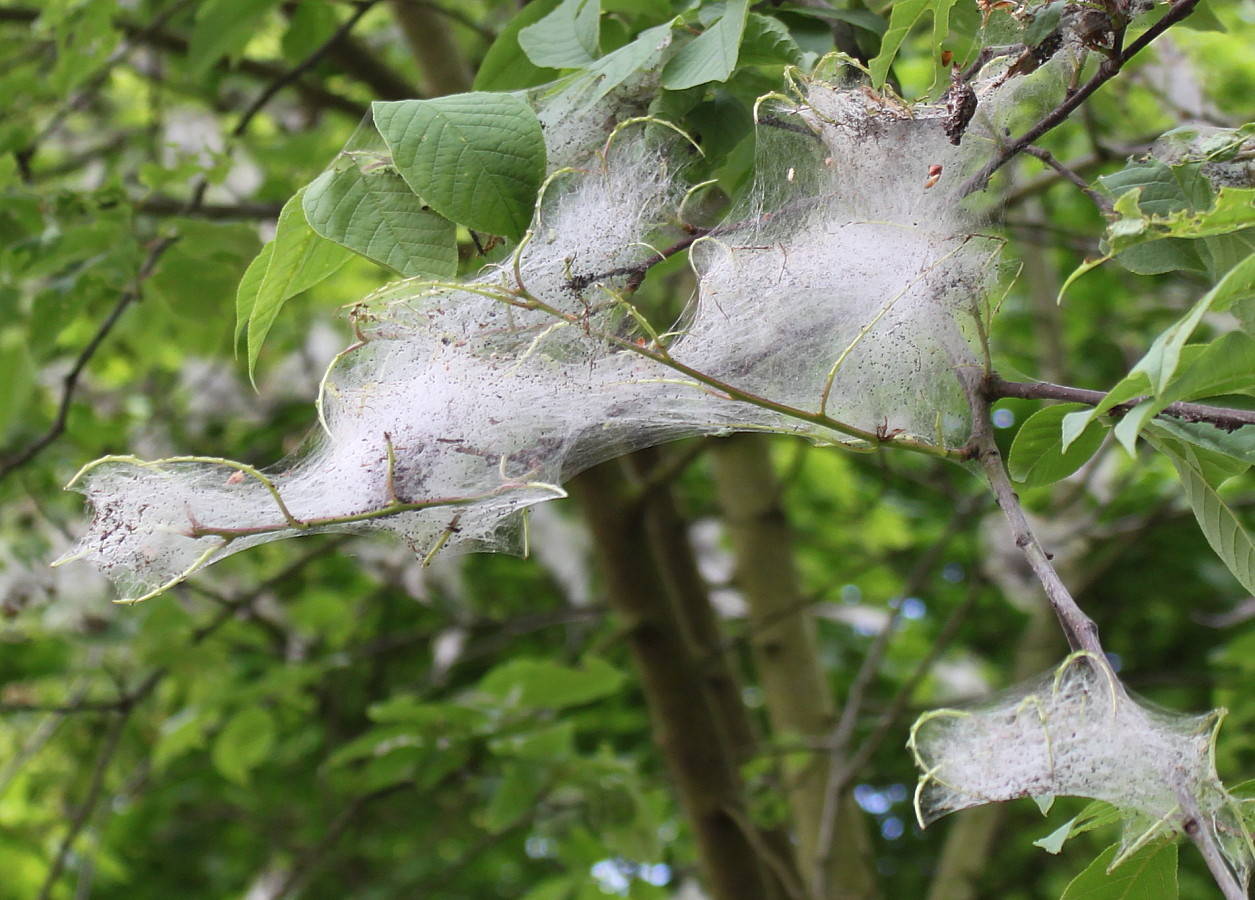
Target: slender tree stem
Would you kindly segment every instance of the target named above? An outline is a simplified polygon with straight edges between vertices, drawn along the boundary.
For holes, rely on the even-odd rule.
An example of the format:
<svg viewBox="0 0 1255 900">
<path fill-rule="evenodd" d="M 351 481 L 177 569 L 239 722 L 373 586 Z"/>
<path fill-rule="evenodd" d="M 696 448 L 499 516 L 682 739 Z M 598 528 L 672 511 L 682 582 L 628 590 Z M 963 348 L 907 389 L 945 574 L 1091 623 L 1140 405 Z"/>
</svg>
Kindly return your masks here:
<svg viewBox="0 0 1255 900">
<path fill-rule="evenodd" d="M 1112 201 L 1101 193 L 1089 187 L 1089 183 L 1078 174 L 1057 160 L 1049 151 L 1033 145 L 1029 145 L 1024 148 L 1024 152 L 1040 160 L 1068 181 L 1077 187 L 1092 200 L 1105 217 L 1113 214 L 1113 206 Z"/>
<path fill-rule="evenodd" d="M 1042 382 L 1018 382 L 1008 381 L 992 373 L 986 383 L 985 394 L 990 398 L 1014 398 L 1078 402 L 1096 406 L 1107 396 L 1105 392 Z M 1247 425 L 1255 425 L 1255 410 L 1245 410 L 1185 402 L 1177 402 L 1169 405 L 1160 413 L 1189 422 L 1205 422 L 1225 431 L 1232 431 Z M 1140 401 L 1136 399 L 1112 408 L 1109 413 L 1119 416 L 1135 406 Z"/>
<path fill-rule="evenodd" d="M 1050 555 L 1042 548 L 1029 523 L 1002 460 L 1001 453 L 994 439 L 984 370 L 973 367 L 960 370 L 959 375 L 969 399 L 973 418 L 973 433 L 968 445 L 971 456 L 982 468 L 998 503 L 1010 525 L 1016 546 L 1020 548 L 1034 573 L 1042 585 L 1072 649 L 1088 651 L 1098 660 L 1105 659 L 1096 624 L 1079 608 L 1052 565 Z"/>
<path fill-rule="evenodd" d="M 1227 863 L 1217 840 L 1214 828 L 1199 807 L 1196 797 L 1185 789 L 1178 789 L 1178 798 L 1184 818 L 1183 829 L 1185 833 L 1200 851 L 1210 871 L 1226 900 L 1247 900 L 1248 895 L 1239 883 L 1233 871 Z"/>
</svg>

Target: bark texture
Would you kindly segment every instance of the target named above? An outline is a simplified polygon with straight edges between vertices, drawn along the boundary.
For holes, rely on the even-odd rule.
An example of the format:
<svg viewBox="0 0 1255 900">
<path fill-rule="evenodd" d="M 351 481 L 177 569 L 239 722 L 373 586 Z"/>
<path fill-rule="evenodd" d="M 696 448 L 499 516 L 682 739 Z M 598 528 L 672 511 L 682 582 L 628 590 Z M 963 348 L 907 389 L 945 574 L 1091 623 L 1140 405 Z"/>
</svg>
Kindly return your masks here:
<svg viewBox="0 0 1255 900">
<path fill-rule="evenodd" d="M 760 900 L 780 897 L 769 863 L 763 859 L 760 837 L 754 833 L 744 806 L 744 789 L 737 767 L 728 750 L 727 729 L 721 722 L 706 682 L 706 674 L 683 616 L 665 582 L 645 524 L 644 507 L 629 480 L 627 463 L 618 459 L 590 469 L 572 482 L 573 491 L 582 501 L 604 578 L 608 602 L 619 617 L 638 672 L 649 710 L 654 741 L 665 760 L 686 817 L 694 834 L 706 885 L 712 900 Z"/>
</svg>

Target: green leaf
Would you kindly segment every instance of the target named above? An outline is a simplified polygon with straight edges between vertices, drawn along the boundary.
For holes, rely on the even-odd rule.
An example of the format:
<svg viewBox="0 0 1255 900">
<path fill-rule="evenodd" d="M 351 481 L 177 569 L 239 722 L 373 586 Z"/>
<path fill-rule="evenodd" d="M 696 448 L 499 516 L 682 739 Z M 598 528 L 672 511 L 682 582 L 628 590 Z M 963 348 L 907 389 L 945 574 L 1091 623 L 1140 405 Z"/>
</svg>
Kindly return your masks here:
<svg viewBox="0 0 1255 900">
<path fill-rule="evenodd" d="M 1060 852 L 1067 839 L 1072 836 L 1072 828 L 1079 817 L 1075 817 L 1053 831 L 1048 835 L 1032 842 L 1037 846 L 1056 856 Z"/>
<path fill-rule="evenodd" d="M 544 783 L 535 766 L 522 763 L 514 763 L 505 765 L 503 776 L 493 792 L 485 812 L 484 824 L 490 831 L 497 832 L 503 831 L 513 825 L 530 812 L 544 787 Z"/>
<path fill-rule="evenodd" d="M 1149 377 L 1152 388 L 1157 394 L 1162 393 L 1175 374 L 1184 347 L 1206 313 L 1224 311 L 1241 299 L 1248 299 L 1255 288 L 1255 253 L 1235 266 L 1176 323 L 1159 336 L 1145 356 L 1134 367 L 1131 373 L 1144 373 Z"/>
<path fill-rule="evenodd" d="M 542 881 L 526 893 L 520 900 L 567 900 L 579 882 L 574 875 L 562 875 Z"/>
<path fill-rule="evenodd" d="M 1103 242 L 1108 253 L 1130 270 L 1140 274 L 1160 274 L 1175 270 L 1205 271 L 1217 278 L 1255 248 L 1255 189 L 1226 187 L 1213 197 L 1202 163 L 1191 161 L 1170 165 L 1158 159 L 1133 165 L 1120 172 L 1099 179 L 1099 185 L 1116 199 L 1114 210 L 1120 217 L 1109 225 Z M 1194 156 L 1203 155 L 1208 144 L 1197 139 Z M 1228 152 L 1228 144 L 1213 142 L 1215 155 Z M 1170 132 L 1161 142 L 1168 140 L 1176 132 Z"/>
<path fill-rule="evenodd" d="M 244 335 L 263 280 L 274 252 L 274 243 L 266 243 L 248 266 L 240 280 L 236 293 L 236 341 Z"/>
<path fill-rule="evenodd" d="M 570 758 L 574 752 L 575 723 L 568 719 L 555 724 L 490 740 L 489 746 L 493 753 L 501 757 L 549 764 Z"/>
<path fill-rule="evenodd" d="M 1235 305 L 1240 305 L 1236 311 L 1240 319 L 1246 306 L 1255 296 L 1255 253 L 1235 266 L 1184 315 L 1156 338 L 1147 352 L 1124 379 L 1115 386 L 1101 402 L 1088 412 L 1075 412 L 1065 416 L 1063 432 L 1065 449 L 1082 433 L 1091 421 L 1116 406 L 1146 394 L 1156 397 L 1163 395 L 1175 375 L 1187 342 L 1205 315 L 1210 312 L 1224 311 Z M 1128 426 L 1118 433 L 1123 441 L 1128 440 L 1132 426 Z M 1140 428 L 1149 418 L 1144 409 L 1138 413 Z"/>
<path fill-rule="evenodd" d="M 495 697 L 506 705 L 519 708 L 558 709 L 584 704 L 612 694 L 619 690 L 625 679 L 624 674 L 608 663 L 596 657 L 588 657 L 580 668 L 569 667 L 547 659 L 513 659 L 491 670 L 479 683 L 480 693 Z"/>
<path fill-rule="evenodd" d="M 331 4 L 324 0 L 300 0 L 292 10 L 282 37 L 282 50 L 284 58 L 294 65 L 298 65 L 331 37 L 340 25 L 339 19 Z"/>
<path fill-rule="evenodd" d="M 162 722 L 152 756 L 152 767 L 158 771 L 165 769 L 168 764 L 190 751 L 202 748 L 205 743 L 205 733 L 210 722 L 208 717 L 196 708 L 189 707 L 184 709 Z"/>
<path fill-rule="evenodd" d="M 406 277 L 425 276 L 446 280 L 456 275 L 458 262 L 456 225 L 434 212 L 415 194 L 398 174 L 384 167 L 364 171 L 351 161 L 345 168 L 325 172 L 306 188 L 303 205 L 305 215 L 310 225 L 318 234 Z"/>
<path fill-rule="evenodd" d="M 784 24 L 775 18 L 751 12 L 747 19 L 737 62 L 742 66 L 798 64 L 802 57 L 802 50 Z"/>
<path fill-rule="evenodd" d="M 1180 476 L 1186 497 L 1208 542 L 1229 570 L 1248 592 L 1255 593 L 1255 542 L 1233 510 L 1227 505 L 1209 479 L 1199 451 L 1190 445 L 1170 440 L 1158 439 L 1153 442 L 1159 450 L 1167 455 Z"/>
<path fill-rule="evenodd" d="M 251 262 L 256 259 L 260 249 L 256 227 L 240 223 L 224 223 L 193 219 L 167 220 L 178 230 L 179 238 L 162 256 L 147 283 L 146 300 L 150 297 L 163 303 L 173 316 L 189 322 L 188 334 L 200 331 L 216 350 L 222 336 L 217 327 L 219 315 L 225 321 L 230 313 L 223 303 L 238 287 Z M 247 323 L 247 314 L 236 321 L 243 325 Z"/>
<path fill-rule="evenodd" d="M 1155 422 L 1155 429 L 1164 431 L 1173 437 L 1214 453 L 1225 455 L 1244 465 L 1233 470 L 1232 475 L 1240 474 L 1251 465 L 1255 465 L 1255 426 L 1246 426 L 1229 433 L 1204 422 L 1191 423 L 1169 418 L 1161 418 Z"/>
<path fill-rule="evenodd" d="M 563 0 L 559 6 L 534 24 L 522 28 L 518 33 L 518 44 L 531 62 L 537 67 L 554 69 L 584 68 L 594 63 L 599 54 L 600 16 L 600 0 Z"/>
<path fill-rule="evenodd" d="M 224 57 L 238 54 L 256 34 L 261 21 L 281 0 L 209 0 L 200 6 L 189 40 L 187 60 L 190 73 L 196 77 L 202 76 Z"/>
<path fill-rule="evenodd" d="M 1083 809 L 1080 813 L 1045 837 L 1034 841 L 1034 845 L 1039 847 L 1052 854 L 1058 854 L 1067 840 L 1100 827 L 1121 822 L 1123 815 L 1120 810 L 1111 804 L 1104 801 L 1093 801 Z"/>
<path fill-rule="evenodd" d="M 704 83 L 726 81 L 736 66 L 741 39 L 744 33 L 749 0 L 728 0 L 723 15 L 695 39 L 682 47 L 665 65 L 662 72 L 662 87 L 671 90 L 684 90 Z"/>
<path fill-rule="evenodd" d="M 881 36 L 885 34 L 889 26 L 887 21 L 880 15 L 865 9 L 836 9 L 825 7 L 809 7 L 790 4 L 785 4 L 776 8 L 776 12 L 784 12 L 807 17 L 843 21 L 876 35 Z"/>
<path fill-rule="evenodd" d="M 249 375 L 253 375 L 261 347 L 283 304 L 289 299 L 317 284 L 338 270 L 353 255 L 350 251 L 318 235 L 305 219 L 302 202 L 304 193 L 303 189 L 284 205 L 279 218 L 274 238 L 246 271 L 237 293 L 237 317 L 247 310 L 247 357 Z M 261 266 L 264 257 L 264 272 Z"/>
<path fill-rule="evenodd" d="M 931 16 L 932 20 L 929 55 L 934 61 L 934 67 L 938 66 L 943 44 L 950 31 L 949 21 L 950 12 L 957 0 L 903 0 L 892 4 L 888 28 L 882 39 L 879 53 L 868 63 L 873 85 L 877 90 L 883 87 L 894 59 L 908 35 L 927 16 Z"/>
<path fill-rule="evenodd" d="M 475 230 L 517 239 L 527 230 L 545 170 L 545 145 L 540 125 L 533 111 L 517 96 L 501 93 L 470 93 L 422 101 L 377 102 L 372 105 L 376 126 L 391 150 L 395 166 L 406 183 L 444 217 Z"/>
<path fill-rule="evenodd" d="M 1102 853 L 1068 885 L 1060 900 L 1172 900 L 1179 895 L 1177 876 L 1177 848 L 1175 842 L 1162 840 L 1151 843 L 1127 857 L 1112 873 L 1107 870 L 1115 860 L 1119 849 L 1118 845 L 1110 847 Z"/>
<path fill-rule="evenodd" d="M 0 329 L 0 385 L 4 386 L 0 394 L 0 440 L 4 439 L 14 424 L 20 420 L 34 392 L 37 374 L 35 363 L 31 356 L 25 330 L 17 328 Z"/>
<path fill-rule="evenodd" d="M 595 103 L 637 73 L 650 69 L 656 65 L 661 54 L 671 43 L 673 22 L 668 22 L 641 32 L 637 39 L 605 56 L 587 69 L 588 75 L 597 81 L 598 86 L 587 102 Z"/>
<path fill-rule="evenodd" d="M 268 758 L 275 742 L 276 728 L 272 716 L 261 706 L 249 706 L 233 714 L 215 738 L 211 754 L 213 765 L 222 776 L 235 783 L 243 785 L 248 783 L 251 772 Z"/>
<path fill-rule="evenodd" d="M 1024 422 L 1013 441 L 1008 461 L 1008 467 L 1013 479 L 1031 488 L 1051 484 L 1073 473 L 1096 453 L 1103 442 L 1105 431 L 1098 423 L 1088 422 L 1084 431 L 1072 441 L 1067 449 L 1063 449 L 1062 424 L 1065 416 L 1078 410 L 1089 410 L 1084 403 L 1064 403 L 1039 410 Z"/>
<path fill-rule="evenodd" d="M 554 80 L 558 74 L 557 70 L 536 66 L 528 57 L 519 43 L 519 34 L 526 27 L 539 21 L 558 6 L 559 0 L 536 0 L 526 5 L 506 24 L 486 53 L 473 81 L 473 90 L 478 91 L 495 91 L 512 90 L 535 86 Z"/>
<path fill-rule="evenodd" d="M 1255 339 L 1242 332 L 1229 332 L 1213 342 L 1170 381 L 1161 398 L 1169 402 L 1189 401 L 1227 394 L 1246 392 L 1255 388 Z"/>
<path fill-rule="evenodd" d="M 1137 190 L 1137 207 L 1144 215 L 1163 217 L 1182 211 L 1205 209 L 1210 205 L 1212 193 L 1208 183 L 1201 173 L 1201 163 L 1172 166 L 1156 158 L 1146 162 L 1131 165 L 1120 171 L 1097 179 L 1099 186 L 1114 198 L 1121 198 L 1126 194 Z"/>
</svg>

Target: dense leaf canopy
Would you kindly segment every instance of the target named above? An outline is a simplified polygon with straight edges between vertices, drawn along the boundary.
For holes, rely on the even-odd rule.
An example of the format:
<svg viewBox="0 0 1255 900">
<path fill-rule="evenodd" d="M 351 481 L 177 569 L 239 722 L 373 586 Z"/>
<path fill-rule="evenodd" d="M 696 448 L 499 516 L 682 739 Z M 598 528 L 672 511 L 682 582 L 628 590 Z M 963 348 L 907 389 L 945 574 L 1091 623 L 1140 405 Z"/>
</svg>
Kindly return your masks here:
<svg viewBox="0 0 1255 900">
<path fill-rule="evenodd" d="M 0 897 L 101 898 L 858 898 L 1232 897 L 1252 863 L 1246 781 L 1255 775 L 1255 533 L 1250 512 L 1255 444 L 1255 14 L 1248 0 L 1074 3 L 682 0 L 260 0 L 48 0 L 0 5 Z M 206 495 L 239 504 L 247 491 L 254 519 L 206 519 Z"/>
</svg>

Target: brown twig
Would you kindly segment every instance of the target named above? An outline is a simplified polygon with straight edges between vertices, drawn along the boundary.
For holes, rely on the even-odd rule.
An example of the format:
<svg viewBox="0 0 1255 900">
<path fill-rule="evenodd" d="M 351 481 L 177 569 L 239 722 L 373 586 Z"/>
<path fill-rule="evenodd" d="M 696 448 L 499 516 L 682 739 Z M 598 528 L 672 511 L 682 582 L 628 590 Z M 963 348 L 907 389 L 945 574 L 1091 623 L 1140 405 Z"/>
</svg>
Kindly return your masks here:
<svg viewBox="0 0 1255 900">
<path fill-rule="evenodd" d="M 1015 541 L 1041 584 L 1073 651 L 1088 651 L 1097 660 L 1105 660 L 1096 625 L 1078 606 L 1051 563 L 1051 557 L 1040 544 L 1028 521 L 1002 460 L 1001 453 L 996 443 L 990 413 L 990 401 L 985 370 L 975 367 L 960 369 L 958 374 L 972 410 L 973 430 L 968 445 L 969 457 L 981 466 L 998 504 L 1006 517 Z"/>
<path fill-rule="evenodd" d="M 827 743 L 829 750 L 829 770 L 825 790 L 824 812 L 817 844 L 823 854 L 829 852 L 834 838 L 840 797 L 849 781 L 848 773 L 854 770 L 844 759 L 858 718 L 864 706 L 865 695 L 887 651 L 890 639 L 902 614 L 902 605 L 899 601 L 885 626 L 878 634 L 865 655 L 848 693 L 840 717 Z M 974 502 L 956 511 L 947 530 L 916 563 L 898 595 L 899 599 L 907 598 L 918 592 L 954 536 L 958 534 L 978 507 Z M 825 867 L 828 862 L 825 857 L 818 862 Z"/>
<path fill-rule="evenodd" d="M 844 792 L 863 766 L 867 764 L 886 738 L 899 718 L 907 708 L 916 689 L 948 646 L 975 603 L 981 584 L 977 578 L 964 599 L 950 614 L 929 651 L 919 662 L 887 707 L 878 718 L 871 732 L 854 753 L 842 765 L 834 778 L 834 791 L 838 795 Z M 844 753 L 845 747 L 840 746 L 839 751 Z"/>
<path fill-rule="evenodd" d="M 57 412 L 53 422 L 43 434 L 22 450 L 10 457 L 0 461 L 0 480 L 35 457 L 45 449 L 65 431 L 72 401 L 84 370 L 127 309 L 141 298 L 143 281 L 151 274 L 163 253 L 177 239 L 169 237 L 159 240 L 152 246 L 136 277 L 136 286 L 121 295 L 92 337 L 80 352 L 74 363 L 62 380 L 62 390 Z"/>
<path fill-rule="evenodd" d="M 1048 151 L 1034 145 L 1029 145 L 1024 148 L 1024 152 L 1040 160 L 1068 181 L 1075 185 L 1087 196 L 1092 200 L 1104 216 L 1110 216 L 1114 214 L 1113 204 L 1111 200 L 1100 192 L 1090 188 L 1088 183 L 1078 174 L 1060 162 Z"/>
<path fill-rule="evenodd" d="M 338 41 L 347 36 L 367 12 L 381 0 L 362 0 L 356 4 L 356 11 L 322 44 L 311 52 L 299 63 L 271 82 L 244 112 L 239 123 L 231 133 L 234 138 L 242 137 L 254 116 L 259 112 L 285 87 L 296 82 L 299 78 L 334 48 Z"/>
<path fill-rule="evenodd" d="M 151 693 L 164 675 L 163 669 L 152 672 L 135 690 L 123 694 L 124 704 L 119 707 L 101 744 L 84 799 L 71 818 L 69 827 L 58 848 L 38 895 L 38 900 L 48 900 L 64 868 L 78 836 L 86 826 L 100 802 L 109 768 L 120 745 L 122 734 L 136 705 Z"/>
<path fill-rule="evenodd" d="M 1097 405 L 1107 397 L 1105 392 L 1042 382 L 1016 382 L 1004 380 L 995 373 L 988 377 L 985 389 L 986 395 L 992 399 L 1009 398 L 1078 402 L 1093 406 Z M 1160 414 L 1170 416 L 1188 422 L 1204 422 L 1224 431 L 1230 432 L 1248 425 L 1255 425 L 1255 411 L 1213 406 L 1187 402 L 1175 402 L 1166 407 Z M 1109 415 L 1121 416 L 1140 402 L 1140 397 L 1109 409 Z"/>
</svg>

